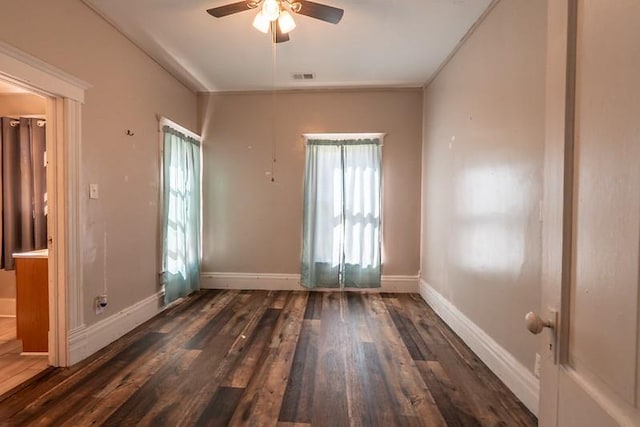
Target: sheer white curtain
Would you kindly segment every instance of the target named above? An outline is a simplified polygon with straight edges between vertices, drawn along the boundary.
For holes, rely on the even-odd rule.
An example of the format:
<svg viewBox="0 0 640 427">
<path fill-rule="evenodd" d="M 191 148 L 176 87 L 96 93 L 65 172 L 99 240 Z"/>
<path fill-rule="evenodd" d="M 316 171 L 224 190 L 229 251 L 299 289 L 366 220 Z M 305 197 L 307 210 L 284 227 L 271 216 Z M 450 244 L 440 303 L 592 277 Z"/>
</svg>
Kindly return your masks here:
<svg viewBox="0 0 640 427">
<path fill-rule="evenodd" d="M 165 303 L 169 303 L 178 298 L 189 294 L 199 289 L 200 269 L 200 142 L 169 126 L 163 126 L 163 225 L 162 280 L 165 290 Z"/>
<path fill-rule="evenodd" d="M 345 286 L 362 287 L 380 287 L 380 234 L 381 176 L 380 159 L 381 149 L 379 144 L 351 144 L 343 146 L 343 168 L 344 184 L 343 188 L 344 220 L 344 270 L 343 279 Z"/>
<path fill-rule="evenodd" d="M 306 152 L 303 231 L 302 284 L 308 288 L 322 287 L 379 287 L 381 270 L 380 241 L 381 167 L 381 148 L 379 139 L 363 139 L 359 140 L 307 140 Z"/>
</svg>

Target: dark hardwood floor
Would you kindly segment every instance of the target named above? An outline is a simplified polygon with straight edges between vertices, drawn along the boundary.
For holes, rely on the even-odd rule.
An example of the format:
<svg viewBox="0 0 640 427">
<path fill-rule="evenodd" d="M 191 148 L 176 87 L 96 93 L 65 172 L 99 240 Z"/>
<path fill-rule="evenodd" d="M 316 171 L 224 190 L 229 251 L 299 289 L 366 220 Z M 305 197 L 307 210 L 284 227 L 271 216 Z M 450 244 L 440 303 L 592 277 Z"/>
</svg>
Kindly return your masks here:
<svg viewBox="0 0 640 427">
<path fill-rule="evenodd" d="M 201 291 L 169 309 L 82 363 L 69 369 L 50 369 L 37 379 L 0 398 L 0 424 L 4 425 L 205 426 L 243 425 L 258 426 L 476 426 L 536 426 L 536 419 L 430 309 L 417 294 L 386 294 L 241 291 Z"/>
</svg>

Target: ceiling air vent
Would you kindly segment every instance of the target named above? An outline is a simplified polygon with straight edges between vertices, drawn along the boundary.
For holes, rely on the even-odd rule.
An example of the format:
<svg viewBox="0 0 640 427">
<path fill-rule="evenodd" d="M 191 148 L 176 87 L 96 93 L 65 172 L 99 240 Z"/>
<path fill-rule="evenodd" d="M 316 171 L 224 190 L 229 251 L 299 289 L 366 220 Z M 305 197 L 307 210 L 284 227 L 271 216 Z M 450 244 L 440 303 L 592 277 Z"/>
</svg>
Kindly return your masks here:
<svg viewBox="0 0 640 427">
<path fill-rule="evenodd" d="M 312 73 L 308 73 L 294 72 L 296 73 L 292 73 L 292 78 L 295 80 L 314 80 L 315 78 L 314 74 Z"/>
</svg>

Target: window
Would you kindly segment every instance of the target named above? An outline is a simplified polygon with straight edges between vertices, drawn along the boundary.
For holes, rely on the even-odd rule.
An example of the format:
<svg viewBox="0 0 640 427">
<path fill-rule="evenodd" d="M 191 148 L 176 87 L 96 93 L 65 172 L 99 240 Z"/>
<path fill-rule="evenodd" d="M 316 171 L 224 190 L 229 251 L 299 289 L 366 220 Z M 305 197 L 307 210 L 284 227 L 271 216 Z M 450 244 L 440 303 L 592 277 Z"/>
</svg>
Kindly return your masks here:
<svg viewBox="0 0 640 427">
<path fill-rule="evenodd" d="M 162 281 L 165 291 L 165 303 L 169 303 L 176 299 L 199 289 L 200 267 L 200 213 L 201 183 L 200 172 L 201 168 L 200 137 L 166 119 L 161 119 L 163 152 L 162 228 L 163 239 L 162 258 Z"/>
<path fill-rule="evenodd" d="M 328 135 L 306 135 L 306 155 L 303 228 L 302 284 L 308 288 L 323 287 L 348 287 L 367 288 L 380 286 L 381 266 L 380 242 L 381 236 L 381 158 L 382 134 L 332 134 Z"/>
</svg>

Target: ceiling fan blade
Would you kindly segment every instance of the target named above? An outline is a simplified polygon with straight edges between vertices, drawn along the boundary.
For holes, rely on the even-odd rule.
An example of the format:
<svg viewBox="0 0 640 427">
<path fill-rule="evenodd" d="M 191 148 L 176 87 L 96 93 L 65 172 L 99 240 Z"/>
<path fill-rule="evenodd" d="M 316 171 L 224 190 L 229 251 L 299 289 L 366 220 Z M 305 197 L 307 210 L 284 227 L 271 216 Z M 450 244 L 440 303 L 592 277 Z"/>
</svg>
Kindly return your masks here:
<svg viewBox="0 0 640 427">
<path fill-rule="evenodd" d="M 233 3 L 218 7 L 209 9 L 206 12 L 217 18 L 219 18 L 236 13 L 251 9 L 250 8 L 245 0 L 239 2 Z"/>
<path fill-rule="evenodd" d="M 298 13 L 327 22 L 335 24 L 339 23 L 343 16 L 345 10 L 306 0 L 300 0 L 301 7 Z"/>
<path fill-rule="evenodd" d="M 274 21 L 272 24 L 272 29 L 271 27 L 274 42 L 277 43 L 282 43 L 290 40 L 289 34 L 287 33 L 283 33 L 280 28 L 278 21 Z"/>
</svg>

